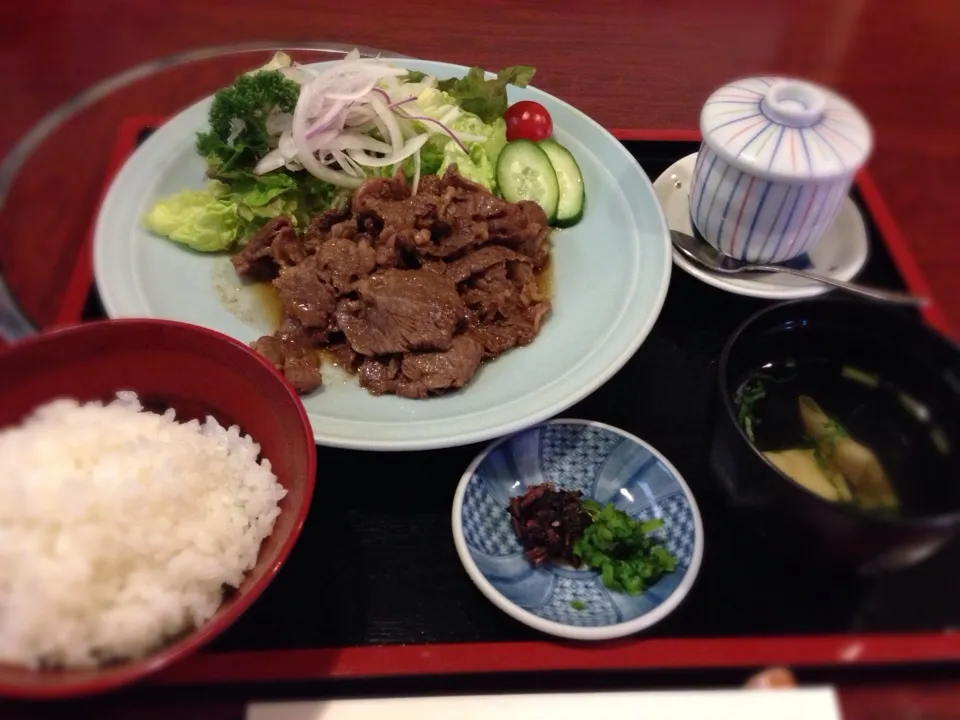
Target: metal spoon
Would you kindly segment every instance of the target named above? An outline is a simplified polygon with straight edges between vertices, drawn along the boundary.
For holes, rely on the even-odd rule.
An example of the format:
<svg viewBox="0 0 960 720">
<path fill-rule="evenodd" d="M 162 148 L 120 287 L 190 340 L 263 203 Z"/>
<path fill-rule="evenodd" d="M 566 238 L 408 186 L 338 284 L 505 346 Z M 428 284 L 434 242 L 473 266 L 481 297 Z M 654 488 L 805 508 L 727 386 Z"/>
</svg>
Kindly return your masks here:
<svg viewBox="0 0 960 720">
<path fill-rule="evenodd" d="M 682 255 L 708 270 L 721 274 L 734 275 L 742 273 L 759 272 L 784 273 L 829 285 L 860 296 L 884 302 L 905 305 L 921 306 L 929 303 L 929 298 L 913 295 L 903 292 L 890 290 L 843 281 L 809 272 L 778 265 L 756 265 L 743 262 L 722 254 L 707 243 L 681 231 L 671 230 L 671 237 L 673 245 Z"/>
</svg>

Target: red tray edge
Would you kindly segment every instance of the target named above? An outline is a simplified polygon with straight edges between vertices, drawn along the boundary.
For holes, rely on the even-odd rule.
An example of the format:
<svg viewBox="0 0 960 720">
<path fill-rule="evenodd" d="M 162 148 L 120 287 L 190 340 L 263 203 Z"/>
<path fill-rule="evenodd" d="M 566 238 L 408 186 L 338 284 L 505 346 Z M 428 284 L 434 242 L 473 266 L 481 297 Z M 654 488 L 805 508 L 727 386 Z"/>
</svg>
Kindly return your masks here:
<svg viewBox="0 0 960 720">
<path fill-rule="evenodd" d="M 952 632 L 935 633 L 735 638 L 634 639 L 600 645 L 580 646 L 541 641 L 502 643 L 420 644 L 314 649 L 229 652 L 199 652 L 154 677 L 150 683 L 165 685 L 292 681 L 390 676 L 543 671 L 760 667 L 783 663 L 793 666 L 833 666 L 960 661 L 960 635 Z M 929 295 L 929 286 L 869 173 L 861 170 L 856 179 L 857 186 L 909 291 Z M 92 246 L 93 222 L 72 273 L 55 324 L 73 324 L 80 319 L 92 276 Z M 162 123 L 163 116 L 128 117 L 120 126 L 110 157 L 103 187 L 104 195 L 114 175 L 135 145 L 137 134 L 144 128 Z M 620 140 L 699 141 L 699 130 L 672 129 L 610 129 L 611 133 Z M 951 331 L 945 317 L 934 303 L 924 309 L 925 320 L 944 333 Z"/>
<path fill-rule="evenodd" d="M 960 661 L 960 636 L 950 632 L 892 635 L 799 636 L 739 638 L 630 639 L 618 642 L 594 645 L 575 645 L 544 641 L 493 643 L 426 644 L 264 651 L 197 653 L 151 679 L 152 684 L 172 685 L 218 684 L 244 682 L 288 682 L 329 679 L 547 671 L 755 668 L 783 665 L 794 667 L 854 666 L 925 663 L 947 663 Z"/>
</svg>

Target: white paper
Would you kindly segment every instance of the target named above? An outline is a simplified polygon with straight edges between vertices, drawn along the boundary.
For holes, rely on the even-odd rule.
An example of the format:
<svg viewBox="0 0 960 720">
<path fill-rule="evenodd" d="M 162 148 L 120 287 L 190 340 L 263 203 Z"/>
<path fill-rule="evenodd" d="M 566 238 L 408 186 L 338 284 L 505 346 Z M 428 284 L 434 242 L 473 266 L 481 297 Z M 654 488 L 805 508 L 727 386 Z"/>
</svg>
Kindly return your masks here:
<svg viewBox="0 0 960 720">
<path fill-rule="evenodd" d="M 246 720 L 540 720 L 593 720 L 597 718 L 660 718 L 669 720 L 842 720 L 834 691 L 830 688 L 805 688 L 800 689 L 579 693 L 427 697 L 415 698 L 357 699 L 300 702 L 251 704 L 247 709 Z"/>
</svg>

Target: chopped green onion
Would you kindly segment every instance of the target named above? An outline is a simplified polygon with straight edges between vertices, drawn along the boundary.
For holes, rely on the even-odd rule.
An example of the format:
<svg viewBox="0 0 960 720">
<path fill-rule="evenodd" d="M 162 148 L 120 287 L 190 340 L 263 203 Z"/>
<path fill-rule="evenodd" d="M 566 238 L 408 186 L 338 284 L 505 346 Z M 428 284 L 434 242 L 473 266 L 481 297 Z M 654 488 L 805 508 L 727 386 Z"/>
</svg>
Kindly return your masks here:
<svg viewBox="0 0 960 720">
<path fill-rule="evenodd" d="M 877 387 L 879 384 L 879 376 L 875 374 L 866 372 L 857 368 L 850 366 L 843 366 L 841 373 L 842 376 L 855 382 L 857 382 L 869 387 Z"/>
</svg>

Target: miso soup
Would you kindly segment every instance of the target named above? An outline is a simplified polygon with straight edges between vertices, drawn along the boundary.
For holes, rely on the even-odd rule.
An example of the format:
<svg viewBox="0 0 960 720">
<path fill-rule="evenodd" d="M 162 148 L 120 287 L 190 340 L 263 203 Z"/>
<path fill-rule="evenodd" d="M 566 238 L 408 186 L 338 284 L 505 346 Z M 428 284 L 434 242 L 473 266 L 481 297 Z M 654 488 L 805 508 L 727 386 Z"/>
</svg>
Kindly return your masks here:
<svg viewBox="0 0 960 720">
<path fill-rule="evenodd" d="M 733 398 L 739 422 L 748 438 L 775 466 L 810 491 L 834 502 L 852 503 L 870 512 L 920 515 L 951 511 L 960 507 L 960 476 L 955 445 L 957 417 L 938 417 L 934 407 L 870 369 L 813 359 L 797 359 L 766 364 L 743 377 Z"/>
</svg>

